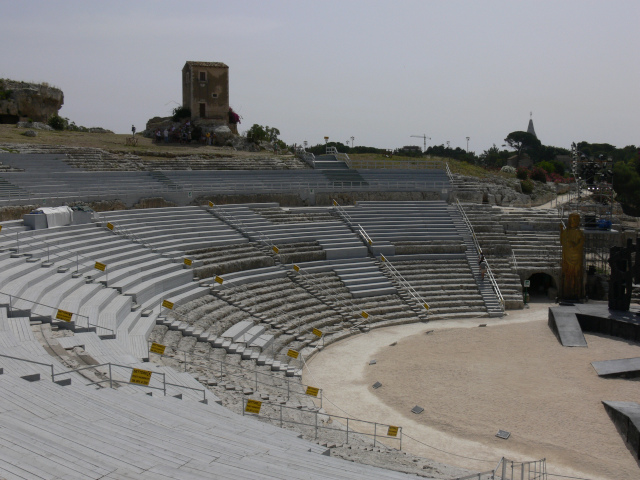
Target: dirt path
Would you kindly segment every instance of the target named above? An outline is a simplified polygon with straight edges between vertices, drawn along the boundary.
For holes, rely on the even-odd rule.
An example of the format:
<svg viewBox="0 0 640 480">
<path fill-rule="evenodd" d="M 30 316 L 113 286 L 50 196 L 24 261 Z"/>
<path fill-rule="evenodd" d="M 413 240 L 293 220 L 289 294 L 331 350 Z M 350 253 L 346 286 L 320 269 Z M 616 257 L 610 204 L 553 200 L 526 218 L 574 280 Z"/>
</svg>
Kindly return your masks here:
<svg viewBox="0 0 640 480">
<path fill-rule="evenodd" d="M 599 379 L 590 365 L 590 361 L 640 356 L 640 345 L 587 334 L 588 348 L 580 349 L 563 348 L 546 325 L 549 304 L 533 303 L 531 309 L 514 312 L 502 319 L 474 319 L 392 327 L 357 336 L 330 346 L 310 360 L 303 382 L 324 388 L 326 411 L 338 415 L 347 413 L 351 416 L 402 426 L 405 434 L 439 449 L 487 461 L 475 461 L 440 452 L 404 437 L 402 446 L 413 453 L 446 463 L 476 470 L 491 470 L 502 456 L 517 460 L 548 459 L 548 472 L 592 479 L 622 480 L 639 478 L 640 470 L 601 404 L 601 400 L 639 401 L 640 382 L 620 379 Z M 510 431 L 512 435 L 507 442 L 494 437 L 498 429 Z M 420 416 L 409 413 L 414 404 L 426 409 Z M 375 391 L 370 385 L 380 381 L 383 386 Z M 481 323 L 488 323 L 487 328 L 476 328 Z M 370 359 L 376 359 L 376 365 L 369 365 Z"/>
</svg>

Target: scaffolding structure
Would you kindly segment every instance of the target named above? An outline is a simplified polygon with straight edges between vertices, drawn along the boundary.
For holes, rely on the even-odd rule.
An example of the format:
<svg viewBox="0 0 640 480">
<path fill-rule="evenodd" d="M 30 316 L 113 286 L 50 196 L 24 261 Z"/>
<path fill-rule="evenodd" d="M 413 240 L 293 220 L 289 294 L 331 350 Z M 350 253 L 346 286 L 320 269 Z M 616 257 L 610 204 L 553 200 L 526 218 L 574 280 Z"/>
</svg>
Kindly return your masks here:
<svg viewBox="0 0 640 480">
<path fill-rule="evenodd" d="M 585 236 L 585 267 L 592 273 L 610 274 L 609 255 L 611 246 L 620 246 L 622 241 L 619 230 L 620 222 L 615 213 L 615 193 L 613 189 L 613 162 L 611 158 L 604 158 L 601 154 L 598 158 L 588 157 L 578 150 L 576 144 L 572 143 L 571 153 L 572 161 L 572 171 L 575 181 L 571 188 L 568 202 L 559 207 L 559 215 L 564 223 L 570 213 L 575 212 L 580 213 L 581 223 Z"/>
</svg>

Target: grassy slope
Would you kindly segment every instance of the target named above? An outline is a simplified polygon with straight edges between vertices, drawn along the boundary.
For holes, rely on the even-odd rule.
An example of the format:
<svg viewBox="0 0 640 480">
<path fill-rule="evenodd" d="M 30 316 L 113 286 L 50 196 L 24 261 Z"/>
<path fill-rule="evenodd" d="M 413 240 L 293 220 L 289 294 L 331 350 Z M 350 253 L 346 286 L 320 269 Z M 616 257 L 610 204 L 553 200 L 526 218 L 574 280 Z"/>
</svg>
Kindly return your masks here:
<svg viewBox="0 0 640 480">
<path fill-rule="evenodd" d="M 130 146 L 124 145 L 129 134 L 110 134 L 90 133 L 67 131 L 49 131 L 37 130 L 37 137 L 27 137 L 22 134 L 28 129 L 18 128 L 14 125 L 0 124 L 0 143 L 15 143 L 45 145 L 59 145 L 73 147 L 90 147 L 103 149 L 112 153 L 121 154 L 132 154 L 143 156 L 147 159 L 194 155 L 206 157 L 258 157 L 272 156 L 267 152 L 253 152 L 235 151 L 230 147 L 218 147 L 195 144 L 189 146 L 177 144 L 163 144 L 157 145 L 148 138 L 137 135 L 138 141 L 138 146 Z"/>
</svg>

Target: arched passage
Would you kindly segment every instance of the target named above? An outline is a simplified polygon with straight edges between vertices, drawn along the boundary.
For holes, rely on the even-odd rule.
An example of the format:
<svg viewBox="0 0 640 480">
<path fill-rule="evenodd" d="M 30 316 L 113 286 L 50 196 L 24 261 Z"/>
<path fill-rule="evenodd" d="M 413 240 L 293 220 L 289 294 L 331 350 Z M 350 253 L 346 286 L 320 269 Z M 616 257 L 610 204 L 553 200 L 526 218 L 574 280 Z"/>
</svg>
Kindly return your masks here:
<svg viewBox="0 0 640 480">
<path fill-rule="evenodd" d="M 555 298 L 557 295 L 557 284 L 553 277 L 549 274 L 540 272 L 533 274 L 529 277 L 530 285 L 528 289 L 528 292 L 531 298 Z"/>
</svg>

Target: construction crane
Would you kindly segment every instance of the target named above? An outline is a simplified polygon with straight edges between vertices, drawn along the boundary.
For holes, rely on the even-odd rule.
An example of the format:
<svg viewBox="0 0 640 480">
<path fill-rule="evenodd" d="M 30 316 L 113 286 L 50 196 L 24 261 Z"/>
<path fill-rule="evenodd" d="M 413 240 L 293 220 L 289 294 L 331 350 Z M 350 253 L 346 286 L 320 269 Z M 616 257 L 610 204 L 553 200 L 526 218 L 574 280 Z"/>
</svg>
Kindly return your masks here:
<svg viewBox="0 0 640 480">
<path fill-rule="evenodd" d="M 424 147 L 423 152 L 426 152 L 426 143 L 427 139 L 430 140 L 431 140 L 431 138 L 426 136 L 426 134 L 422 134 L 424 135 L 412 135 L 409 137 L 423 138 L 424 142 Z"/>
</svg>

